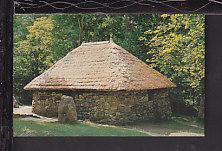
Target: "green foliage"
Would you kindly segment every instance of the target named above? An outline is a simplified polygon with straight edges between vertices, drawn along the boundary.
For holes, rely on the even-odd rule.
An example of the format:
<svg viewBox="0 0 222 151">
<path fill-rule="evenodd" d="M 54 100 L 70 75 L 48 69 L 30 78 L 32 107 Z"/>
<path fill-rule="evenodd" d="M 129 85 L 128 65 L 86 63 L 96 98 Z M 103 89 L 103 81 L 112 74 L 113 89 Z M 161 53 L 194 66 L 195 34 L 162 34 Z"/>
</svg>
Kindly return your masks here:
<svg viewBox="0 0 222 151">
<path fill-rule="evenodd" d="M 51 47 L 53 43 L 53 36 L 52 31 L 54 27 L 52 20 L 48 17 L 40 17 L 42 18 L 38 18 L 34 21 L 33 25 L 28 27 L 28 34 L 27 34 L 25 39 L 19 42 L 19 45 L 18 50 L 19 50 L 26 54 L 29 58 L 30 64 L 31 62 L 30 67 L 32 68 L 31 72 L 36 76 L 43 72 L 46 69 L 51 65 L 52 65 L 52 58 L 50 54 L 51 52 Z"/>
<path fill-rule="evenodd" d="M 139 38 L 149 50 L 148 53 L 151 57 L 146 60 L 151 64 L 151 66 L 159 70 L 165 75 L 169 77 L 177 86 L 177 91 L 173 90 L 173 96 L 175 101 L 184 101 L 191 104 L 198 110 L 201 98 L 203 86 L 201 84 L 201 80 L 205 77 L 204 70 L 204 55 L 205 51 L 204 44 L 204 15 L 180 15 L 182 14 L 169 15 L 163 14 L 165 15 L 158 16 L 159 21 L 154 29 L 150 29 L 144 32 L 144 35 Z"/>
<path fill-rule="evenodd" d="M 138 40 L 138 36 L 142 35 L 144 31 L 145 27 L 149 27 L 149 24 L 151 21 L 148 16 L 142 15 L 109 15 L 105 14 L 97 15 L 93 14 L 89 15 L 83 15 L 53 15 L 52 17 L 55 23 L 55 30 L 54 35 L 56 40 L 53 48 L 54 54 L 54 58 L 57 60 L 62 57 L 68 52 L 72 49 L 80 45 L 83 41 L 87 42 L 94 41 L 100 41 L 109 40 L 111 35 L 116 43 L 122 46 L 141 59 L 145 61 L 146 59 L 146 52 L 140 48 L 140 41 Z"/>
<path fill-rule="evenodd" d="M 23 90 L 24 85 L 37 76 L 52 65 L 53 60 L 51 55 L 51 48 L 53 41 L 53 37 L 52 33 L 53 27 L 54 29 L 52 20 L 48 17 L 43 17 L 37 18 L 31 22 L 26 21 L 26 17 L 22 16 L 22 18 L 15 19 L 15 25 L 16 25 L 14 33 L 14 41 L 15 39 L 14 48 L 14 93 L 22 99 L 26 95 L 30 96 Z M 23 102 L 28 102 L 25 100 L 20 100 Z"/>
</svg>

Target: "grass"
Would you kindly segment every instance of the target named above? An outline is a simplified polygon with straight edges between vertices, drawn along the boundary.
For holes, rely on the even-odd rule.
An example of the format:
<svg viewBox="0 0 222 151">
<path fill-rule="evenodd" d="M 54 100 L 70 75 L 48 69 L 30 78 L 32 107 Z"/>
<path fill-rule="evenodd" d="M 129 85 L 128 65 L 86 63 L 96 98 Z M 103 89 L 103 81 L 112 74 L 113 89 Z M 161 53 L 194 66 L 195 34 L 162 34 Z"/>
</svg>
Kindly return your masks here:
<svg viewBox="0 0 222 151">
<path fill-rule="evenodd" d="M 204 125 L 203 121 L 200 121 L 195 118 L 182 116 L 172 117 L 172 119 L 168 121 L 156 122 L 149 121 L 145 121 L 141 123 L 136 123 L 123 127 L 104 125 L 97 124 L 88 122 L 78 122 L 74 124 L 62 124 L 57 122 L 53 122 L 47 123 L 49 122 L 32 121 L 28 121 L 21 118 L 14 118 L 14 136 L 148 136 L 152 135 L 159 136 L 168 135 L 172 133 L 184 132 L 193 133 L 204 135 Z M 180 134 L 183 135 L 183 133 Z"/>
<path fill-rule="evenodd" d="M 141 131 L 124 128 L 113 126 L 104 126 L 102 125 L 84 122 L 78 122 L 74 124 L 63 124 L 56 122 L 49 123 L 45 122 L 27 121 L 26 121 L 21 118 L 14 118 L 13 123 L 14 136 L 149 136 L 149 134 Z"/>
</svg>

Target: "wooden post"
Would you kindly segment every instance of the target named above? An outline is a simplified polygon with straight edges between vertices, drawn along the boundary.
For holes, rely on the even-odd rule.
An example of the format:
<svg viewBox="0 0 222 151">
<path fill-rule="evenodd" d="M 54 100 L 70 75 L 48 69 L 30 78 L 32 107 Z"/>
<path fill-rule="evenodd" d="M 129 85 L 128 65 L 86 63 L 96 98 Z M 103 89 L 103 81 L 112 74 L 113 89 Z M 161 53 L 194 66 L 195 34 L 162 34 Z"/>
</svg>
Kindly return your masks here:
<svg viewBox="0 0 222 151">
<path fill-rule="evenodd" d="M 12 74 L 13 52 L 13 43 L 12 39 L 13 31 L 12 29 L 13 25 L 13 0 L 0 0 L 0 150 L 3 151 L 11 150 L 12 142 L 12 114 L 12 104 L 13 100 L 12 95 L 13 90 L 12 89 Z"/>
</svg>

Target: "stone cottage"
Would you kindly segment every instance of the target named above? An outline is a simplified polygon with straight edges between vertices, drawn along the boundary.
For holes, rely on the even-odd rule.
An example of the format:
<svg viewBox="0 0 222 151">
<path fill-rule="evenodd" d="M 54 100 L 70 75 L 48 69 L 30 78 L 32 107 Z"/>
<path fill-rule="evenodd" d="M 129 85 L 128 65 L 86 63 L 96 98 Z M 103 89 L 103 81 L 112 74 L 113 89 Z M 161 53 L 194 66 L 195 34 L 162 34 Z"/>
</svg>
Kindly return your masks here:
<svg viewBox="0 0 222 151">
<path fill-rule="evenodd" d="M 69 95 L 73 97 L 75 101 L 77 111 L 78 119 L 94 121 L 98 123 L 121 124 L 142 120 L 157 119 L 165 119 L 170 117 L 171 113 L 167 90 L 175 86 L 169 79 L 143 62 L 121 47 L 111 40 L 109 41 L 83 43 L 78 47 L 70 52 L 63 58 L 42 74 L 37 77 L 24 87 L 24 89 L 32 91 L 33 95 L 33 100 L 32 104 L 34 113 L 49 117 L 56 117 L 58 114 L 58 104 L 60 101 L 63 94 Z"/>
</svg>

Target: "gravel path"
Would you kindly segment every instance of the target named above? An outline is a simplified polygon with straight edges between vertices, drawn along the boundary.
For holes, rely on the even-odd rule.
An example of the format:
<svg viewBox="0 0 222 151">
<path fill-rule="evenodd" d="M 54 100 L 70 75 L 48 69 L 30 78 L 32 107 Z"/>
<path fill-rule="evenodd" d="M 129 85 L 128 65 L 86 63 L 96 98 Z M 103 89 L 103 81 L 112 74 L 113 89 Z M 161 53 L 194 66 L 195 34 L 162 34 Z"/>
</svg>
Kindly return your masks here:
<svg viewBox="0 0 222 151">
<path fill-rule="evenodd" d="M 13 114 L 16 115 L 33 115 L 32 110 L 32 106 L 19 106 L 19 108 L 13 108 Z"/>
</svg>

